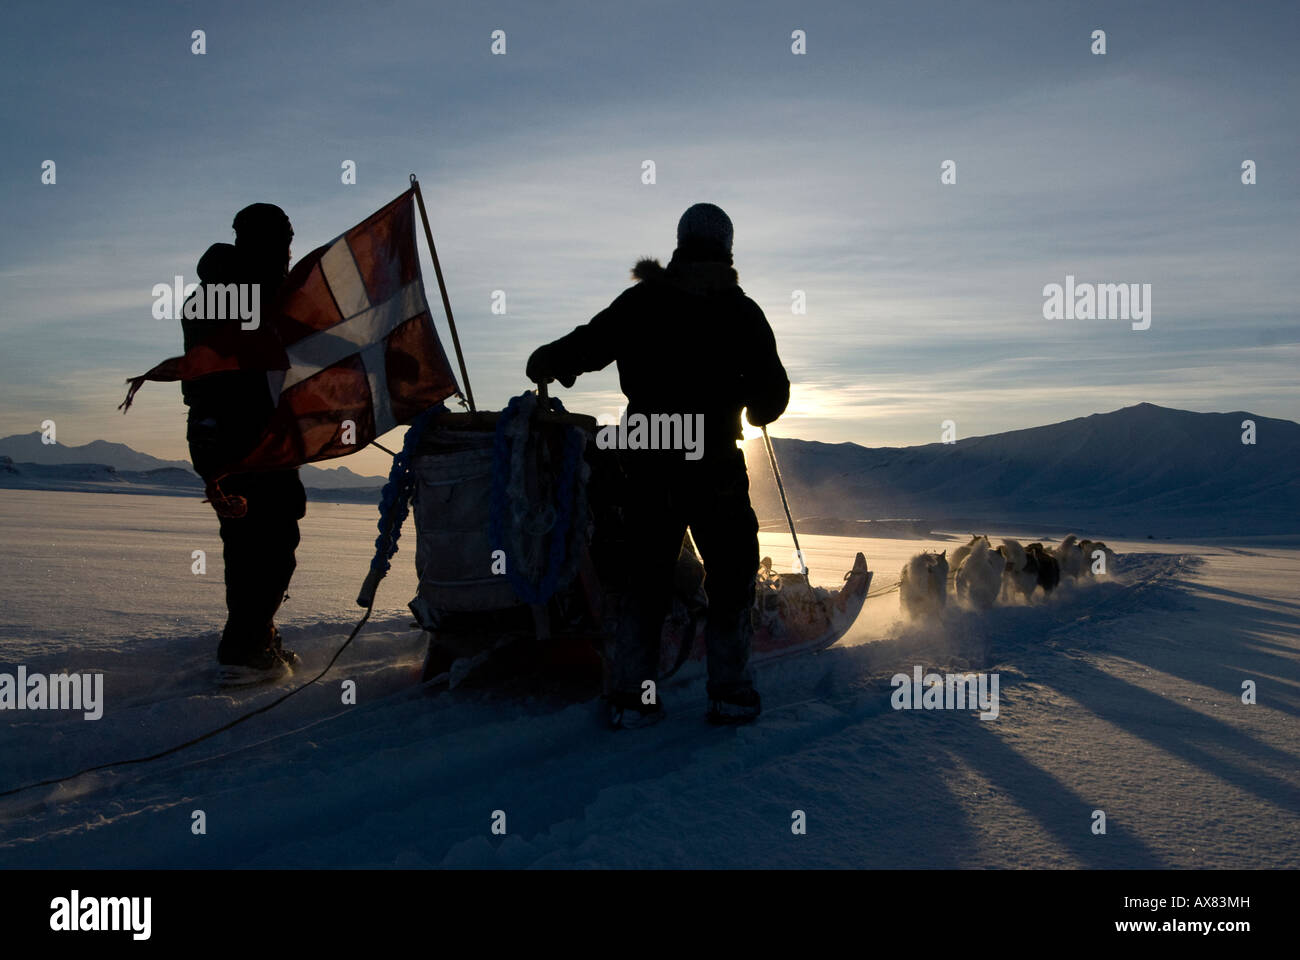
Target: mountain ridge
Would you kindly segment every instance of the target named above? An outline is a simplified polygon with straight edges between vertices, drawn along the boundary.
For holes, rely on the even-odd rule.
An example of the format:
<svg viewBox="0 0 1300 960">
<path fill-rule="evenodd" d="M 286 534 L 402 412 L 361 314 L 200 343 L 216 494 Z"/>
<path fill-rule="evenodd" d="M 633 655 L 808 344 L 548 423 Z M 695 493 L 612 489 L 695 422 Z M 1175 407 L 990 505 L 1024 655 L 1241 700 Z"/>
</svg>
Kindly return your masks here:
<svg viewBox="0 0 1300 960">
<path fill-rule="evenodd" d="M 910 447 L 873 447 L 773 438 L 792 508 L 800 517 L 813 514 L 851 519 L 910 516 L 940 521 L 952 518 L 1056 518 L 1065 525 L 1116 520 L 1166 530 L 1200 523 L 1204 532 L 1300 531 L 1300 423 L 1245 412 L 1200 413 L 1146 403 L 1035 427 Z M 756 513 L 763 517 L 781 516 L 780 502 L 770 478 L 754 477 L 753 465 L 766 462 L 759 440 L 747 444 Z M 1255 444 L 1242 443 L 1245 420 L 1255 424 Z"/>
<path fill-rule="evenodd" d="M 777 437 L 773 440 L 794 515 L 849 529 L 857 522 L 910 517 L 932 525 L 1017 521 L 1076 527 L 1091 533 L 1120 530 L 1135 536 L 1192 531 L 1206 535 L 1300 532 L 1300 423 L 1243 412 L 1202 413 L 1144 403 L 1017 430 L 905 447 L 869 447 L 848 441 L 833 443 Z M 0 487 L 191 495 L 202 487 L 186 461 L 162 461 L 117 442 L 98 440 L 81 446 L 43 445 L 38 432 L 0 439 Z M 361 476 L 344 467 L 327 470 L 306 465 L 302 475 L 312 500 L 375 503 L 383 478 Z M 785 517 L 760 440 L 745 444 L 755 511 L 763 519 Z M 43 453 L 48 463 L 21 461 L 9 451 Z M 1255 443 L 1242 443 L 1243 421 L 1254 422 Z M 89 450 L 116 462 L 98 463 L 75 459 Z"/>
<path fill-rule="evenodd" d="M 0 457 L 9 457 L 13 462 L 45 466 L 85 464 L 100 464 L 121 471 L 145 471 L 168 468 L 193 472 L 191 464 L 185 460 L 166 460 L 138 451 L 122 443 L 97 439 L 81 445 L 45 444 L 39 431 L 0 438 Z M 309 463 L 301 468 L 304 484 L 323 489 L 383 486 L 386 478 L 359 474 L 344 466 L 324 468 Z"/>
</svg>

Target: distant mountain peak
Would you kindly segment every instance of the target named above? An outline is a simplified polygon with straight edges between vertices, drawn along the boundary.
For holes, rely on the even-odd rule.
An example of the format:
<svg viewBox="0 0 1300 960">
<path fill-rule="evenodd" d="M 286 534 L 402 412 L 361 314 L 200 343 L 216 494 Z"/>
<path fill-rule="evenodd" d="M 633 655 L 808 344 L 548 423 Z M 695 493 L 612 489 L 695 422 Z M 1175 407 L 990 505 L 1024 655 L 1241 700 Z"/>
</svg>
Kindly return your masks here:
<svg viewBox="0 0 1300 960">
<path fill-rule="evenodd" d="M 45 466 L 84 465 L 98 464 L 119 471 L 143 472 L 164 469 L 175 469 L 193 473 L 191 464 L 184 460 L 165 460 L 137 451 L 123 443 L 98 439 L 79 445 L 68 445 L 60 442 L 45 444 L 39 431 L 0 438 L 0 456 L 8 457 L 13 463 L 27 463 Z M 325 468 L 309 464 L 301 467 L 304 484 L 330 489 L 381 485 L 386 478 L 362 475 L 344 466 Z"/>
<path fill-rule="evenodd" d="M 1089 518 L 1138 526 L 1151 522 L 1200 532 L 1300 532 L 1300 423 L 1243 412 L 1203 413 L 1144 403 L 1040 426 L 962 439 L 950 444 L 930 443 L 906 447 L 849 447 L 780 438 L 774 440 L 791 504 L 802 513 L 857 519 L 906 515 L 953 519 L 1035 517 L 1090 530 Z M 752 493 L 759 516 L 778 516 L 782 509 L 773 485 L 755 477 Z M 1242 443 L 1242 419 L 1257 423 L 1259 441 Z M 750 455 L 762 462 L 766 457 L 757 446 Z"/>
<path fill-rule="evenodd" d="M 97 439 L 82 445 L 70 445 L 59 442 L 48 444 L 43 441 L 43 435 L 39 430 L 30 433 L 14 435 L 0 439 L 0 455 L 10 456 L 14 462 L 53 466 L 73 464 L 99 464 L 120 470 L 141 471 L 163 468 L 192 469 L 187 461 L 164 460 L 135 450 L 125 444 Z"/>
</svg>

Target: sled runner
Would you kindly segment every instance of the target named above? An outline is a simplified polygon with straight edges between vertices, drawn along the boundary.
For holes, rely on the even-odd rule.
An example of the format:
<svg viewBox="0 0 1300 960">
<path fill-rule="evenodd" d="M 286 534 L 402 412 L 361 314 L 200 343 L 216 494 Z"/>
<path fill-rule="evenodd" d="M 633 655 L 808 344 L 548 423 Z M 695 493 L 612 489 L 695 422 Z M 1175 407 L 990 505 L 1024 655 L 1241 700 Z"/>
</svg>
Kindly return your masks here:
<svg viewBox="0 0 1300 960">
<path fill-rule="evenodd" d="M 602 692 L 606 647 L 613 635 L 626 591 L 620 472 L 616 451 L 597 449 L 595 419 L 565 412 L 560 404 L 529 392 L 518 397 L 501 413 L 435 413 L 423 423 L 411 447 L 410 474 L 415 522 L 418 593 L 409 606 L 429 642 L 421 679 L 429 684 L 455 686 L 513 678 L 529 690 L 585 697 Z M 872 577 L 861 552 L 838 592 L 810 585 L 804 574 L 772 572 L 770 559 L 758 573 L 753 620 L 752 662 L 827 648 L 845 634 L 861 611 Z M 671 613 L 665 620 L 661 658 L 661 680 L 703 661 L 707 599 L 700 585 L 702 571 L 688 537 L 683 544 Z"/>
<path fill-rule="evenodd" d="M 760 568 L 752 617 L 754 622 L 750 662 L 756 664 L 786 656 L 817 651 L 829 647 L 846 634 L 862 610 L 873 575 L 868 569 L 864 554 L 858 552 L 851 570 L 844 575 L 842 587 L 837 591 L 810 585 L 805 575 L 798 573 L 774 573 L 767 558 Z M 661 677 L 671 676 L 679 665 L 704 661 L 705 651 L 702 614 L 684 621 L 680 613 L 670 618 L 666 626 L 661 651 Z M 690 647 L 682 646 L 687 637 L 691 637 Z M 681 598 L 674 598 L 675 614 Z M 684 553 L 679 566 L 687 561 Z"/>
</svg>

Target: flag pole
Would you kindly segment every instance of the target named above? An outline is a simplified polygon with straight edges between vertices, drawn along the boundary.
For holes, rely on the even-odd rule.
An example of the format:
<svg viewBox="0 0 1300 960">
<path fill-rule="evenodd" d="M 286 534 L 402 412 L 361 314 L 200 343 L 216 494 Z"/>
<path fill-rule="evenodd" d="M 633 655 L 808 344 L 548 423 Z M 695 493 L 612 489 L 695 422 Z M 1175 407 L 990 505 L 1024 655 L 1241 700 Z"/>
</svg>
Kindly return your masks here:
<svg viewBox="0 0 1300 960">
<path fill-rule="evenodd" d="M 432 235 L 418 179 L 413 172 L 409 178 L 413 189 L 421 217 L 439 288 L 455 351 L 457 356 L 468 408 L 471 413 L 475 412 L 475 406 L 465 363 L 439 261 Z"/>
</svg>

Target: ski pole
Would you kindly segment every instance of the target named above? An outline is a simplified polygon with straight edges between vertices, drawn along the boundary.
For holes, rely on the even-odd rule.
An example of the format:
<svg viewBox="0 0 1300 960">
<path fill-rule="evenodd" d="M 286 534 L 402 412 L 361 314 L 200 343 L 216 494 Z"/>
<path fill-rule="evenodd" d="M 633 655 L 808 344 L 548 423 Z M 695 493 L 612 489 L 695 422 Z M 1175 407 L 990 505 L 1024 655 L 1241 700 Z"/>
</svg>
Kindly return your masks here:
<svg viewBox="0 0 1300 960">
<path fill-rule="evenodd" d="M 795 529 L 781 475 L 775 456 L 773 447 L 765 425 L 761 428 L 765 446 L 787 519 L 794 543 L 796 554 L 802 573 L 806 578 L 809 572 L 800 547 Z"/>
</svg>

